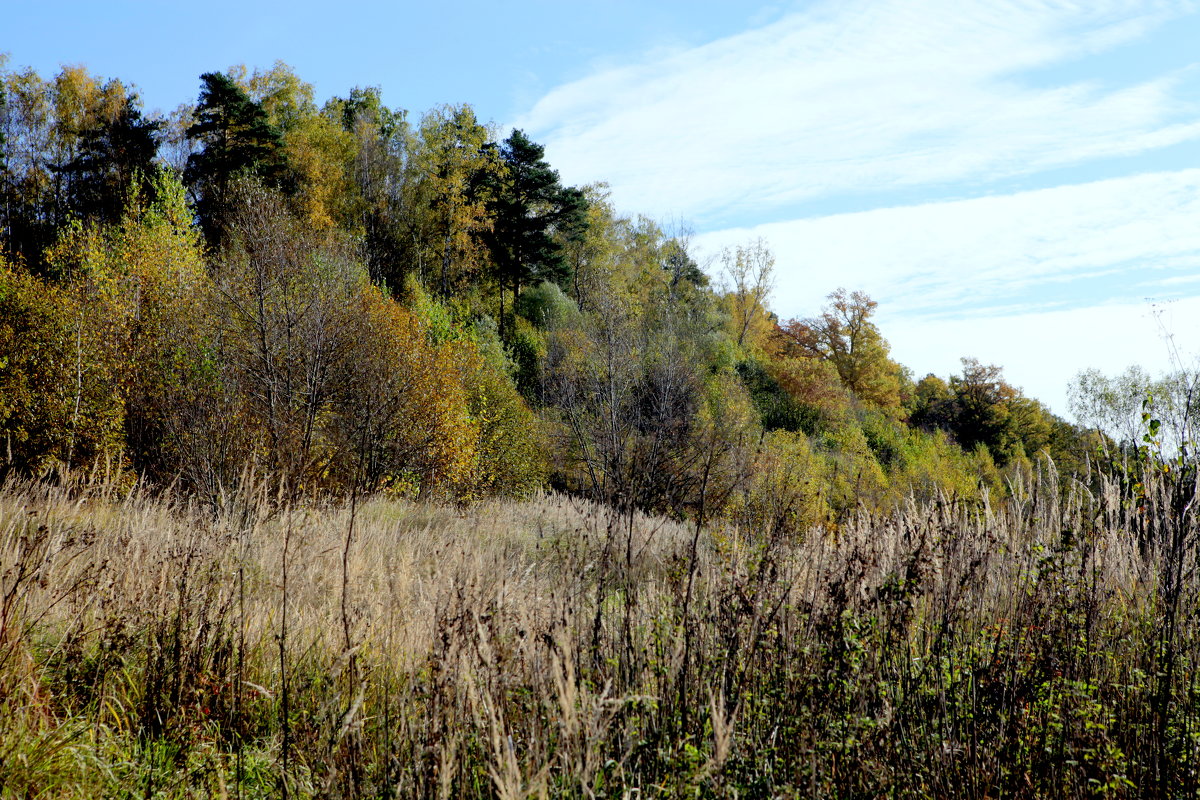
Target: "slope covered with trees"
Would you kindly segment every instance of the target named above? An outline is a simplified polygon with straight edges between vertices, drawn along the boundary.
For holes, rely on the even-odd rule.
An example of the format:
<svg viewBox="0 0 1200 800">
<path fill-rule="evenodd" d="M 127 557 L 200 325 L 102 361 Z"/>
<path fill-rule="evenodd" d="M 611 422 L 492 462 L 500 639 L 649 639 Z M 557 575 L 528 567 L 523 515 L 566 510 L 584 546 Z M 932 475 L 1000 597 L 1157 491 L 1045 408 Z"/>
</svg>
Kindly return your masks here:
<svg viewBox="0 0 1200 800">
<path fill-rule="evenodd" d="M 916 378 L 895 360 L 866 293 L 832 286 L 823 307 L 786 321 L 769 308 L 777 263 L 765 241 L 745 242 L 701 266 L 685 232 L 616 210 L 602 185 L 569 187 L 526 133 L 494 131 L 466 105 L 439 106 L 418 118 L 384 105 L 377 87 L 324 101 L 286 65 L 203 74 L 196 100 L 165 117 L 145 114 L 130 86 L 67 67 L 51 79 L 0 65 L 0 795 L 18 797 L 993 797 L 1200 796 L 1200 538 L 1194 434 L 1200 395 L 1196 372 L 1079 376 L 1071 400 L 1086 429 L 1067 423 L 1007 382 L 1000 367 L 965 357 L 959 374 Z"/>
<path fill-rule="evenodd" d="M 416 120 L 381 103 L 379 89 L 356 89 L 317 105 L 312 88 L 283 63 L 265 71 L 206 72 L 195 101 L 165 118 L 146 118 L 132 89 L 72 67 L 47 80 L 28 70 L 3 72 L 0 99 L 0 256 L 3 260 L 0 381 L 6 388 L 0 419 L 8 469 L 30 474 L 100 465 L 211 498 L 232 490 L 248 475 L 267 476 L 295 494 L 386 491 L 463 499 L 553 487 L 615 505 L 694 519 L 761 513 L 768 498 L 798 522 L 833 521 L 859 504 L 883 508 L 913 492 L 971 497 L 1006 491 L 1004 476 L 1047 454 L 1071 471 L 1083 465 L 1087 437 L 1003 381 L 999 368 L 966 359 L 962 374 L 918 381 L 891 359 L 869 296 L 838 288 L 812 317 L 782 322 L 768 308 L 775 258 L 762 240 L 728 250 L 704 271 L 689 252 L 688 238 L 612 208 L 603 186 L 565 187 L 539 145 L 517 130 L 502 139 L 466 106 L 437 107 Z"/>
</svg>

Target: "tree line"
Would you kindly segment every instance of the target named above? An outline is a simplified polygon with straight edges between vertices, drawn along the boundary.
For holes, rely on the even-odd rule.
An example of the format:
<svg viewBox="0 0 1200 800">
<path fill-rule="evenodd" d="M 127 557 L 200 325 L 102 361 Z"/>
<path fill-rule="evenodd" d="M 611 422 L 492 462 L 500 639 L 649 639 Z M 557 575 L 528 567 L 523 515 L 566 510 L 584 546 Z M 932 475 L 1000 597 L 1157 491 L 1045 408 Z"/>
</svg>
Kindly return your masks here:
<svg viewBox="0 0 1200 800">
<path fill-rule="evenodd" d="M 761 240 L 728 250 L 702 269 L 685 233 L 614 209 L 604 185 L 565 186 L 538 144 L 518 129 L 503 137 L 465 105 L 443 105 L 419 116 L 383 105 L 379 88 L 357 88 L 318 104 L 312 88 L 286 65 L 203 74 L 197 99 L 167 115 L 145 113 L 132 86 L 67 66 L 51 79 L 0 64 L 0 433 L 4 470 L 30 474 L 105 467 L 164 486 L 218 498 L 250 475 L 268 475 L 296 494 L 380 491 L 461 499 L 555 488 L 626 507 L 703 520 L 714 516 L 797 525 L 833 521 L 858 506 L 883 506 L 914 492 L 972 497 L 1005 491 L 1006 477 L 1048 454 L 1063 471 L 1081 471 L 1096 445 L 1113 439 L 1066 422 L 1006 382 L 999 367 L 964 358 L 961 375 L 916 379 L 892 358 L 874 318 L 877 303 L 863 293 L 837 289 L 813 316 L 783 321 L 769 309 L 775 256 Z"/>
</svg>

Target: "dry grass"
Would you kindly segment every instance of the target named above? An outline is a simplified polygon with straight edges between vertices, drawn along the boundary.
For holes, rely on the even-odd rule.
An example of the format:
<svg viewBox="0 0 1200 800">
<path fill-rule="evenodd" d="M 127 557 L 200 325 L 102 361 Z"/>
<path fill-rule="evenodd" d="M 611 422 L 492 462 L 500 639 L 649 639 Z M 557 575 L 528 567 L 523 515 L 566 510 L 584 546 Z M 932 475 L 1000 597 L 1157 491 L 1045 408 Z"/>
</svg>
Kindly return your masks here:
<svg viewBox="0 0 1200 800">
<path fill-rule="evenodd" d="M 1111 481 L 1063 492 L 1048 474 L 997 505 L 943 502 L 848 520 L 834 537 L 815 530 L 799 541 L 766 531 L 707 530 L 640 516 L 631 519 L 563 497 L 451 507 L 378 500 L 351 507 L 282 509 L 250 494 L 213 509 L 131 493 L 120 498 L 102 484 L 67 490 L 14 482 L 0 491 L 0 787 L 6 796 L 290 796 L 515 797 L 782 796 L 1056 796 L 1197 794 L 1200 753 L 1194 521 L 1176 486 L 1155 482 L 1147 498 L 1133 497 Z"/>
</svg>

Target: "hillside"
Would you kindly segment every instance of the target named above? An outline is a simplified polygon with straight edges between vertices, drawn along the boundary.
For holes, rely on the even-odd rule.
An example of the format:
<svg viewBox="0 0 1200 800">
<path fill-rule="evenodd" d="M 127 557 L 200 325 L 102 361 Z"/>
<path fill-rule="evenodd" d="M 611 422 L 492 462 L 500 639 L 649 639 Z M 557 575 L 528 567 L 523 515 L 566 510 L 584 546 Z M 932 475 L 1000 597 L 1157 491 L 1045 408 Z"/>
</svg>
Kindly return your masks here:
<svg viewBox="0 0 1200 800">
<path fill-rule="evenodd" d="M 870 295 L 831 283 L 824 306 L 792 320 L 770 310 L 778 265 L 767 241 L 748 241 L 699 264 L 687 230 L 616 209 L 604 185 L 565 186 L 537 141 L 481 123 L 469 105 L 440 106 L 418 117 L 384 106 L 376 87 L 322 100 L 289 67 L 204 73 L 197 98 L 168 117 L 146 116 L 128 85 L 69 66 L 51 79 L 0 65 L 0 795 L 18 797 L 1056 797 L 1200 795 L 1200 575 L 1197 571 L 1196 371 L 1077 375 L 1071 397 L 1081 425 L 1065 421 L 1006 381 L 1001 367 L 964 356 L 959 374 L 917 377 L 893 358 Z"/>
<path fill-rule="evenodd" d="M 269 71 L 205 73 L 197 101 L 167 118 L 147 118 L 127 86 L 70 66 L 49 80 L 29 71 L 4 71 L 0 241 L 0 433 L 5 443 L 4 470 L 29 476 L 115 464 L 132 479 L 210 499 L 235 491 L 247 474 L 278 482 L 290 497 L 368 493 L 457 499 L 525 495 L 546 488 L 683 519 L 757 519 L 778 501 L 797 525 L 836 522 L 860 505 L 883 510 L 909 497 L 1003 495 L 1012 477 L 1048 455 L 1062 474 L 1079 473 L 1104 439 L 1060 419 L 1004 381 L 1001 368 L 964 357 L 962 374 L 917 380 L 891 357 L 870 296 L 830 285 L 827 305 L 804 318 L 781 320 L 769 308 L 776 264 L 767 242 L 751 241 L 702 266 L 690 255 L 688 234 L 614 209 L 602 186 L 564 187 L 539 146 L 517 130 L 502 138 L 464 105 L 435 108 L 416 119 L 381 104 L 378 89 L 356 89 L 318 105 L 311 86 L 279 63 Z"/>
</svg>

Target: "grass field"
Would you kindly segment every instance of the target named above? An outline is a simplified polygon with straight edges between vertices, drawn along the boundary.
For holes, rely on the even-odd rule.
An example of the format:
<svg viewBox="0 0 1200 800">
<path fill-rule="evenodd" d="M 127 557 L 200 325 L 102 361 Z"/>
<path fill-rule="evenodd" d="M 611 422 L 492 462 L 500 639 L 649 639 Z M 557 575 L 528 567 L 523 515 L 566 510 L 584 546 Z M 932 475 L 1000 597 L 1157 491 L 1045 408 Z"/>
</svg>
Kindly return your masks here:
<svg viewBox="0 0 1200 800">
<path fill-rule="evenodd" d="M 458 507 L 391 501 L 293 509 L 249 491 L 214 508 L 113 489 L 101 481 L 65 489 L 12 481 L 0 490 L 0 793 L 5 797 L 981 797 L 1200 796 L 1200 638 L 1194 479 L 1169 475 L 1134 485 L 1100 478 L 1064 489 L 1049 466 L 996 504 L 943 501 L 848 518 L 836 529 L 786 536 L 773 530 L 695 529 L 683 523 L 623 514 L 559 496 Z"/>
</svg>

